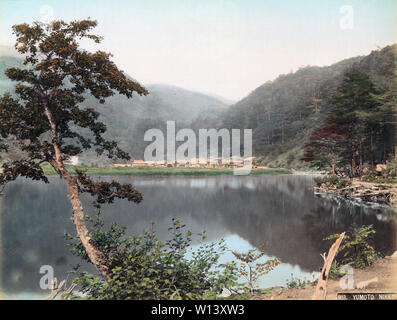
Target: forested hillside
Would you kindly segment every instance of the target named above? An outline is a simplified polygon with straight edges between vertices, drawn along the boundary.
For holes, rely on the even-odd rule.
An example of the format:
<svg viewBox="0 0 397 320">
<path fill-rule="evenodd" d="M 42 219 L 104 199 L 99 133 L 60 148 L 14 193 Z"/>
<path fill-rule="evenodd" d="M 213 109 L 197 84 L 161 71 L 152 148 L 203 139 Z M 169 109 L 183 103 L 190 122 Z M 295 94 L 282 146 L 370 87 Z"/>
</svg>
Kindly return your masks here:
<svg viewBox="0 0 397 320">
<path fill-rule="evenodd" d="M 253 153 L 258 156 L 263 156 L 265 164 L 273 166 L 285 166 L 298 168 L 307 165 L 300 160 L 303 156 L 303 149 L 311 134 L 314 130 L 324 125 L 325 120 L 333 109 L 332 99 L 337 93 L 347 71 L 353 68 L 369 76 L 377 89 L 381 92 L 387 90 L 395 74 L 395 61 L 397 44 L 374 52 L 367 56 L 348 59 L 327 67 L 304 67 L 294 73 L 279 76 L 276 80 L 266 83 L 255 90 L 248 96 L 230 108 L 224 116 L 223 126 L 230 128 L 253 128 Z"/>
<path fill-rule="evenodd" d="M 194 127 L 197 122 L 205 126 L 218 127 L 220 122 L 219 118 L 222 113 L 228 106 L 219 100 L 203 94 L 168 85 L 148 85 L 149 96 L 141 96 L 135 95 L 132 99 L 128 99 L 119 95 L 110 98 L 102 105 L 89 98 L 86 100 L 85 104 L 95 105 L 108 129 L 104 136 L 110 139 L 114 139 L 118 142 L 120 147 L 130 153 L 134 158 L 143 159 L 144 150 L 148 143 L 144 141 L 144 135 L 146 131 L 152 128 L 158 128 L 166 133 L 166 121 L 176 121 L 177 128 Z M 93 152 L 88 154 L 89 163 L 96 163 L 98 160 Z"/>
<path fill-rule="evenodd" d="M 175 120 L 178 127 L 219 127 L 219 116 L 228 108 L 227 104 L 212 96 L 168 85 L 156 84 L 147 86 L 150 95 L 144 96 L 134 95 L 132 99 L 119 95 L 108 98 L 103 105 L 89 95 L 83 105 L 87 107 L 92 107 L 100 112 L 102 121 L 107 125 L 107 131 L 104 136 L 110 140 L 116 140 L 122 148 L 128 152 L 135 158 L 142 159 L 144 150 L 147 144 L 144 140 L 144 132 L 151 128 L 165 129 L 167 120 Z M 0 95 L 7 91 L 12 92 L 15 84 L 10 81 L 3 72 L 8 68 L 15 67 L 23 68 L 22 59 L 8 56 L 0 56 Z M 103 164 L 110 160 L 98 158 L 94 151 L 82 154 L 81 161 L 87 164 Z M 13 154 L 11 149 L 10 156 L 18 156 Z"/>
<path fill-rule="evenodd" d="M 143 138 L 145 131 L 151 128 L 158 128 L 166 132 L 166 120 L 175 120 L 179 129 L 187 127 L 197 130 L 203 128 L 253 129 L 253 151 L 255 156 L 259 156 L 264 164 L 276 167 L 290 167 L 297 168 L 306 167 L 310 164 L 303 161 L 305 144 L 309 143 L 311 134 L 323 127 L 330 114 L 335 111 L 334 98 L 348 71 L 354 69 L 368 76 L 377 93 L 386 95 L 395 76 L 397 44 L 373 52 L 367 56 L 350 58 L 326 67 L 307 66 L 287 75 L 281 75 L 273 81 L 269 81 L 256 89 L 245 98 L 229 108 L 225 102 L 213 96 L 191 91 L 168 85 L 151 85 L 147 87 L 149 96 L 134 96 L 130 99 L 117 95 L 106 100 L 105 104 L 100 104 L 89 96 L 84 103 L 85 106 L 96 108 L 100 113 L 103 121 L 107 126 L 106 138 L 116 140 L 122 148 L 131 154 L 133 158 L 142 158 L 147 143 Z M 12 91 L 13 85 L 4 74 L 5 68 L 22 66 L 22 60 L 15 57 L 0 57 L 0 94 L 6 91 Z M 377 161 L 383 161 L 391 146 L 394 146 L 394 125 L 390 124 L 382 138 L 386 145 L 381 145 L 378 140 L 373 142 L 379 149 L 383 148 L 385 154 L 377 156 Z M 81 160 L 87 164 L 103 164 L 106 159 L 98 159 L 94 152 L 87 152 Z"/>
</svg>

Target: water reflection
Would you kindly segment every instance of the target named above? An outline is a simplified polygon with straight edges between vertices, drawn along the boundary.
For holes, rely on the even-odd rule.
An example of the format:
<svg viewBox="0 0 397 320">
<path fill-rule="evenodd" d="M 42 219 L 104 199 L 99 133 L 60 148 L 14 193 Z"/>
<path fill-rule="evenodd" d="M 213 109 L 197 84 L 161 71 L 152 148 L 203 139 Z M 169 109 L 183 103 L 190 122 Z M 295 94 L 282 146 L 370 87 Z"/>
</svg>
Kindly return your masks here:
<svg viewBox="0 0 397 320">
<path fill-rule="evenodd" d="M 353 224 L 374 224 L 376 231 L 376 248 L 387 255 L 395 250 L 396 223 L 392 211 L 381 207 L 363 206 L 335 199 L 312 195 L 312 178 L 295 176 L 241 177 L 226 176 L 222 177 L 185 177 L 143 178 L 119 177 L 120 182 L 132 182 L 144 195 L 144 201 L 139 205 L 119 200 L 111 206 L 102 208 L 107 222 L 116 221 L 126 226 L 129 233 L 136 234 L 148 227 L 151 221 L 155 221 L 160 238 L 167 238 L 167 230 L 173 217 L 180 217 L 192 232 L 207 231 L 208 240 L 226 238 L 230 248 L 240 250 L 266 243 L 268 248 L 267 255 L 281 258 L 283 264 L 266 279 L 266 285 L 280 285 L 291 272 L 305 274 L 318 270 L 322 263 L 321 253 L 327 251 L 330 245 L 321 240 L 330 234 L 344 231 Z M 69 253 L 63 235 L 74 230 L 71 218 L 72 210 L 67 198 L 65 184 L 54 177 L 49 185 L 22 179 L 7 185 L 4 196 L 0 197 L 1 229 L 1 286 L 6 293 L 11 294 L 30 292 L 39 292 L 40 266 L 46 264 L 54 266 L 57 277 L 64 279 L 70 268 L 81 261 Z M 89 205 L 92 200 L 87 196 L 83 201 Z"/>
</svg>

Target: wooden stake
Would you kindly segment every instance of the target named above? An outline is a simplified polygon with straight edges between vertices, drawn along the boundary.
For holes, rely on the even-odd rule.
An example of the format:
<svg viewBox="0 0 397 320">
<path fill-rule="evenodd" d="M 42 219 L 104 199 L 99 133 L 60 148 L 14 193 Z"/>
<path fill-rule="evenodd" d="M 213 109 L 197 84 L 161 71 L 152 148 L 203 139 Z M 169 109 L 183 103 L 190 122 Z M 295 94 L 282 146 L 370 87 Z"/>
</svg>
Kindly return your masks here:
<svg viewBox="0 0 397 320">
<path fill-rule="evenodd" d="M 53 287 L 51 294 L 46 300 L 54 300 L 59 293 L 60 293 L 63 287 L 66 283 L 66 280 L 61 281 L 61 282 L 58 286 L 57 278 L 54 278 Z"/>
<path fill-rule="evenodd" d="M 313 299 L 316 300 L 325 300 L 327 293 L 327 284 L 329 271 L 331 268 L 334 259 L 336 255 L 342 241 L 345 235 L 345 232 L 343 232 L 331 247 L 325 260 L 324 265 L 321 272 L 316 289 L 315 294 Z"/>
</svg>

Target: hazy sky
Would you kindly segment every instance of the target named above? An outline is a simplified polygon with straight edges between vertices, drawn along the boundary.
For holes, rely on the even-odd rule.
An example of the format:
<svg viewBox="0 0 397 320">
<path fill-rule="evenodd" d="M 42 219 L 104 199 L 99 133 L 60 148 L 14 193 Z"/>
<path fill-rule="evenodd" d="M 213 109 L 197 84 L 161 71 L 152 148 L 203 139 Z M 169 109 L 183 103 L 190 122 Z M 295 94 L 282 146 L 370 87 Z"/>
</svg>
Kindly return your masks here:
<svg viewBox="0 0 397 320">
<path fill-rule="evenodd" d="M 113 53 L 115 62 L 125 71 L 143 84 L 165 83 L 203 92 L 214 93 L 233 100 L 240 99 L 265 82 L 304 65 L 328 65 L 348 57 L 367 54 L 376 49 L 397 42 L 397 0 L 216 0 L 113 0 L 109 1 L 93 0 L 44 1 L 0 0 L 0 45 L 13 45 L 15 40 L 10 29 L 12 25 L 36 20 L 61 19 L 67 21 L 90 17 L 98 21 L 97 33 L 105 38 L 101 46 L 85 45 L 89 50 L 100 49 Z"/>
</svg>

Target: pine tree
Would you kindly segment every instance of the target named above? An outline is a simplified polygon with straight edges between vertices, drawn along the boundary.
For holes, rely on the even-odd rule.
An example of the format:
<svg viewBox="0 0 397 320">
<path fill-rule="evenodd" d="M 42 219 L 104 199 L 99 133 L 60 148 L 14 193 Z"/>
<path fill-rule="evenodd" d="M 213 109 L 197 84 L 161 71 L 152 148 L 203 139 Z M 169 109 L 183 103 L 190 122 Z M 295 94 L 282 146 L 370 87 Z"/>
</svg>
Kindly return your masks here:
<svg viewBox="0 0 397 320">
<path fill-rule="evenodd" d="M 393 154 L 394 161 L 397 161 L 397 95 L 397 52 L 395 52 L 395 57 L 394 72 L 388 84 L 389 84 L 388 88 L 376 96 L 380 104 L 380 108 L 383 117 L 382 122 L 382 136 L 385 142 L 388 141 L 389 143 L 388 148 L 389 152 Z M 393 50 L 397 51 L 397 47 Z"/>
<path fill-rule="evenodd" d="M 349 160 L 353 174 L 356 174 L 356 167 L 361 172 L 364 162 L 368 156 L 373 157 L 374 153 L 374 149 L 367 150 L 367 146 L 374 145 L 370 142 L 376 134 L 376 128 L 381 116 L 379 109 L 380 105 L 375 96 L 378 92 L 369 76 L 355 69 L 346 72 L 344 79 L 338 89 L 338 94 L 332 100 L 334 107 L 330 116 L 337 120 L 337 124 L 342 128 L 346 135 L 346 144 L 345 148 L 346 156 Z"/>
<path fill-rule="evenodd" d="M 311 134 L 309 142 L 305 146 L 305 154 L 302 160 L 309 162 L 317 162 L 323 165 L 330 162 L 333 174 L 335 174 L 335 166 L 349 164 L 354 175 L 362 173 L 364 163 L 369 163 L 374 167 L 375 162 L 384 161 L 392 151 L 391 131 L 396 126 L 391 124 L 390 119 L 395 109 L 395 91 L 390 89 L 382 92 L 376 88 L 369 76 L 355 69 L 347 71 L 337 93 L 331 100 L 332 106 L 328 113 L 324 126 L 316 130 Z"/>
</svg>

